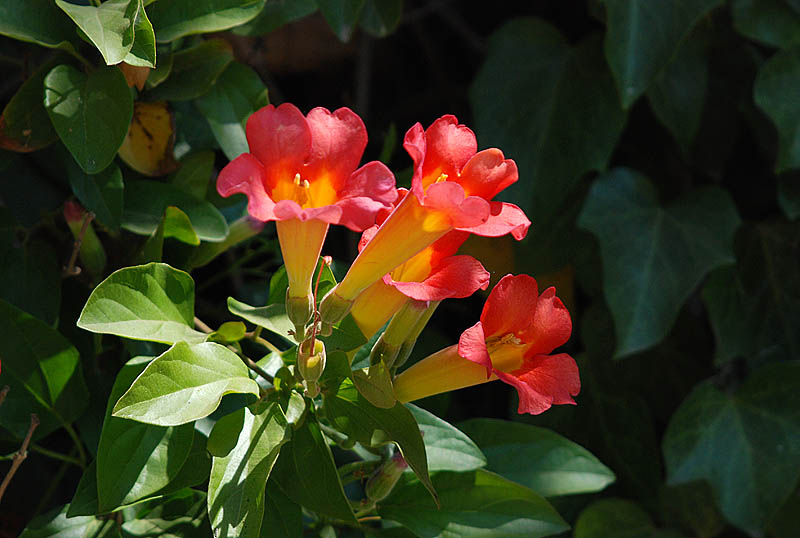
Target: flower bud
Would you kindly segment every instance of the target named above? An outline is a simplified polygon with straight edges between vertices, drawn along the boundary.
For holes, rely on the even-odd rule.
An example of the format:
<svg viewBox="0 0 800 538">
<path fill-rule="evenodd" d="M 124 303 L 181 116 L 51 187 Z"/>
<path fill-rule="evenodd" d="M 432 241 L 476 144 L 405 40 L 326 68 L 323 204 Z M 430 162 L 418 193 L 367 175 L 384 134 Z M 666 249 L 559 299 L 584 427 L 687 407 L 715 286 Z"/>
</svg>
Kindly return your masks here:
<svg viewBox="0 0 800 538">
<path fill-rule="evenodd" d="M 313 296 L 309 295 L 298 297 L 291 297 L 288 288 L 287 291 L 285 301 L 286 312 L 289 319 L 295 326 L 295 340 L 301 343 L 305 337 L 305 326 L 312 317 L 314 309 Z"/>
<path fill-rule="evenodd" d="M 365 488 L 366 497 L 373 502 L 380 502 L 389 495 L 408 466 L 402 455 L 397 451 L 391 458 L 374 471 L 368 480 Z"/>
<path fill-rule="evenodd" d="M 326 354 L 324 344 L 321 340 L 315 338 L 313 351 L 306 349 L 308 342 L 304 342 L 298 347 L 297 366 L 298 370 L 304 381 L 304 384 L 310 397 L 315 397 L 319 392 L 319 388 L 317 382 L 320 378 L 324 370 L 326 363 Z"/>
<path fill-rule="evenodd" d="M 319 308 L 320 317 L 322 322 L 322 329 L 321 334 L 325 336 L 330 334 L 332 326 L 342 320 L 348 313 L 352 307 L 353 301 L 342 298 L 336 293 L 338 284 L 327 293 L 320 303 Z"/>
</svg>

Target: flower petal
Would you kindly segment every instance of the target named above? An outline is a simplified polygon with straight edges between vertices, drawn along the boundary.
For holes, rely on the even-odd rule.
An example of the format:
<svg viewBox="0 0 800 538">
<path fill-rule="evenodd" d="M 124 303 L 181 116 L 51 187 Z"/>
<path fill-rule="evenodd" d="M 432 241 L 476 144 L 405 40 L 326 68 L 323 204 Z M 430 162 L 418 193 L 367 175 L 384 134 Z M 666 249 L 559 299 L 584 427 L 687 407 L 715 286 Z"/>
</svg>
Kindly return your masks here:
<svg viewBox="0 0 800 538">
<path fill-rule="evenodd" d="M 421 282 L 395 282 L 389 274 L 384 277 L 384 282 L 394 287 L 409 298 L 422 301 L 439 301 L 450 298 L 462 298 L 470 296 L 479 289 L 486 289 L 489 283 L 490 275 L 478 260 L 470 256 L 449 256 L 436 266 L 430 275 Z"/>
<path fill-rule="evenodd" d="M 570 314 L 559 298 L 555 296 L 556 292 L 554 286 L 545 290 L 538 299 L 532 322 L 519 336 L 522 340 L 533 345 L 526 353 L 527 356 L 549 353 L 554 349 L 566 343 L 571 334 L 572 326 Z"/>
<path fill-rule="evenodd" d="M 410 191 L 415 195 L 421 204 L 424 196 L 424 189 L 422 183 L 422 176 L 423 162 L 425 158 L 427 145 L 426 144 L 425 131 L 420 123 L 415 123 L 407 132 L 405 136 L 403 146 L 412 159 L 414 164 Z"/>
<path fill-rule="evenodd" d="M 367 143 L 367 131 L 361 118 L 346 106 L 338 109 L 332 113 L 324 108 L 318 107 L 311 110 L 306 117 L 311 136 L 310 154 L 302 173 L 303 179 L 307 179 L 311 182 L 326 176 L 336 190 L 341 189 L 346 183 L 352 172 L 357 168 Z"/>
<path fill-rule="evenodd" d="M 264 187 L 265 171 L 261 163 L 252 154 L 246 153 L 240 155 L 221 170 L 217 179 L 217 190 L 221 196 L 226 197 L 236 193 L 245 194 L 248 198 L 248 212 L 253 218 L 263 221 L 276 220 L 274 212 L 275 204 L 266 192 Z"/>
<path fill-rule="evenodd" d="M 251 152 L 264 166 L 267 189 L 271 189 L 280 180 L 291 180 L 308 158 L 312 146 L 311 131 L 305 117 L 293 104 L 285 103 L 276 108 L 272 104 L 262 108 L 251 115 L 246 124 L 246 135 Z"/>
<path fill-rule="evenodd" d="M 493 288 L 484 306 L 480 319 L 487 337 L 503 336 L 511 332 L 518 337 L 531 327 L 538 298 L 538 287 L 535 279 L 525 274 L 519 275 L 505 275 Z"/>
<path fill-rule="evenodd" d="M 446 181 L 431 185 L 426 192 L 423 204 L 424 207 L 443 211 L 448 214 L 453 228 L 466 229 L 477 226 L 485 222 L 490 212 L 490 204 L 481 198 L 473 196 L 465 197 L 463 189 L 457 182 Z"/>
<path fill-rule="evenodd" d="M 454 115 L 445 115 L 433 122 L 425 132 L 426 144 L 426 151 L 422 171 L 422 175 L 425 187 L 425 182 L 433 182 L 443 173 L 448 175 L 450 181 L 455 181 L 460 171 L 477 151 L 477 141 L 473 131 L 464 125 L 460 124 Z"/>
<path fill-rule="evenodd" d="M 458 345 L 458 355 L 468 360 L 486 367 L 487 371 L 487 380 L 492 372 L 492 362 L 488 352 L 484 330 L 482 323 L 480 321 L 473 326 L 467 329 L 461 334 Z"/>
<path fill-rule="evenodd" d="M 572 397 L 580 393 L 580 379 L 577 365 L 572 357 L 566 354 L 556 355 L 537 355 L 526 360 L 522 367 L 512 373 L 506 373 L 498 371 L 493 372 L 498 378 L 516 388 L 519 395 L 519 413 L 540 414 L 556 404 L 576 404 Z"/>
<path fill-rule="evenodd" d="M 517 240 L 521 240 L 526 236 L 531 223 L 525 214 L 517 205 L 497 201 L 493 201 L 489 203 L 490 210 L 489 215 L 486 221 L 480 224 L 473 226 L 460 226 L 456 229 L 469 232 L 486 237 L 498 237 L 510 233 Z"/>
<path fill-rule="evenodd" d="M 518 180 L 517 166 L 513 160 L 505 158 L 501 150 L 494 148 L 481 151 L 475 155 L 465 164 L 458 181 L 464 188 L 467 195 L 478 196 L 490 201 L 497 194 Z"/>
</svg>

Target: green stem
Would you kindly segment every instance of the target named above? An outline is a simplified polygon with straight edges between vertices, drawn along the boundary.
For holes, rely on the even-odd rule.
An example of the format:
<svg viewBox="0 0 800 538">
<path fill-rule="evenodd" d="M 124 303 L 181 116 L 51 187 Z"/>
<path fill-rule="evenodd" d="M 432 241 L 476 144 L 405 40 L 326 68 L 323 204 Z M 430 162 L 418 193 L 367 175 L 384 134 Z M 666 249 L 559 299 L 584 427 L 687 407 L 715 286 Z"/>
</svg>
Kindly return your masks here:
<svg viewBox="0 0 800 538">
<path fill-rule="evenodd" d="M 82 469 L 85 468 L 85 465 L 81 463 L 81 461 L 74 457 L 50 450 L 40 446 L 36 444 L 31 444 L 30 447 L 32 451 L 37 452 L 48 457 L 55 459 L 81 467 Z"/>
<path fill-rule="evenodd" d="M 83 444 L 79 437 L 77 433 L 74 429 L 71 424 L 66 424 L 64 427 L 67 432 L 72 439 L 78 451 L 79 460 L 81 464 L 81 467 L 86 467 L 87 463 L 87 455 L 84 448 Z"/>
</svg>

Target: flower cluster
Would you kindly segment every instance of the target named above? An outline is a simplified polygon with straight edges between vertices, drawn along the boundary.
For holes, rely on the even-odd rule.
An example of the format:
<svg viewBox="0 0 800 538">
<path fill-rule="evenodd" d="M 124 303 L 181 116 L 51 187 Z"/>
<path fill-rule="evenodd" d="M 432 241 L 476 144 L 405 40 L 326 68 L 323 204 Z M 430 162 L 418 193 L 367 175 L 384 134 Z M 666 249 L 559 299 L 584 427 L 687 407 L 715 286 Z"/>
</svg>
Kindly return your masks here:
<svg viewBox="0 0 800 538">
<path fill-rule="evenodd" d="M 239 156 L 221 171 L 216 188 L 223 197 L 240 192 L 247 196 L 250 216 L 261 221 L 275 221 L 289 282 L 286 299 L 286 312 L 295 327 L 294 335 L 298 343 L 298 367 L 312 396 L 325 364 L 324 346 L 314 336 L 327 333 L 349 313 L 367 339 L 389 324 L 372 349 L 371 361 L 394 373 L 406 358 L 437 305 L 444 299 L 466 297 L 489 286 L 489 274 L 477 259 L 456 253 L 471 233 L 491 238 L 511 234 L 517 241 L 524 238 L 531 223 L 519 207 L 492 199 L 519 178 L 515 162 L 495 148 L 478 151 L 475 133 L 448 114 L 425 129 L 418 123 L 407 131 L 403 145 L 415 164 L 410 190 L 396 188 L 391 170 L 376 160 L 358 167 L 368 138 L 362 119 L 345 107 L 332 112 L 316 107 L 305 116 L 292 104 L 264 107 L 249 118 L 246 129 L 250 152 Z M 402 402 L 499 378 L 518 389 L 521 412 L 541 413 L 553 404 L 572 403 L 580 388 L 577 366 L 568 354 L 548 354 L 568 340 L 572 328 L 569 314 L 551 287 L 539 295 L 536 281 L 527 275 L 505 276 L 491 292 L 477 324 L 463 333 L 459 342 L 411 366 L 394 379 L 394 395 Z M 362 233 L 358 254 L 344 278 L 317 303 L 311 280 L 330 224 L 338 224 Z"/>
</svg>

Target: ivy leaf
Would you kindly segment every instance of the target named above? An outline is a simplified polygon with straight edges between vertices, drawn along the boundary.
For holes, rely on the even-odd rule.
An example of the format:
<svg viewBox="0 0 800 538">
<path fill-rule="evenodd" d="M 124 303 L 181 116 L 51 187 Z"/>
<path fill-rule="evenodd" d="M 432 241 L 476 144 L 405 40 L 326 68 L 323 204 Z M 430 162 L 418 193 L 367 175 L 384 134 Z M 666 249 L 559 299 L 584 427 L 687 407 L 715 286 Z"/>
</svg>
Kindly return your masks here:
<svg viewBox="0 0 800 538">
<path fill-rule="evenodd" d="M 123 268 L 113 273 L 97 286 L 88 299 L 77 323 L 78 327 L 95 333 L 112 334 L 129 338 L 171 344 L 177 342 L 203 342 L 207 335 L 192 328 L 194 317 L 194 282 L 188 274 L 162 263 L 151 263 L 146 265 Z"/>
<path fill-rule="evenodd" d="M 607 28 L 604 45 L 605 53 L 616 83 L 622 105 L 627 109 L 648 89 L 659 72 L 665 67 L 689 32 L 702 17 L 716 7 L 722 4 L 722 0 L 685 0 L 678 5 L 647 0 L 603 0 L 606 5 L 606 16 Z"/>
<path fill-rule="evenodd" d="M 62 0 L 55 0 L 56 5 L 69 16 L 100 52 L 107 65 L 114 65 L 124 61 L 134 42 L 134 23 L 140 9 L 144 9 L 140 0 L 107 0 L 98 6 L 90 5 L 81 5 Z"/>
<path fill-rule="evenodd" d="M 618 167 L 594 182 L 578 220 L 580 226 L 592 232 L 599 240 L 603 264 L 604 293 L 614 318 L 617 343 L 615 357 L 619 358 L 647 348 L 657 343 L 667 334 L 681 306 L 703 277 L 712 269 L 733 261 L 732 245 L 733 235 L 740 223 L 735 207 L 727 192 L 715 188 L 696 190 L 665 208 L 660 206 L 655 188 L 648 178 L 632 170 Z"/>
<path fill-rule="evenodd" d="M 209 438 L 209 443 L 218 446 L 225 443 L 231 447 L 224 453 L 214 453 L 208 489 L 208 514 L 215 535 L 253 537 L 259 536 L 264 510 L 264 497 L 267 480 L 284 443 L 288 440 L 288 425 L 279 405 L 273 401 L 257 415 L 246 407 L 222 417 L 217 423 Z M 226 439 L 216 440 L 221 435 Z"/>
<path fill-rule="evenodd" d="M 293 432 L 292 438 L 283 449 L 274 470 L 273 478 L 285 495 L 295 503 L 315 512 L 346 521 L 354 522 L 355 518 L 350 503 L 345 495 L 330 449 L 315 418 L 309 415 L 300 427 Z"/>
<path fill-rule="evenodd" d="M 123 74 L 116 67 L 107 67 L 95 70 L 87 75 L 68 65 L 60 65 L 48 72 L 44 82 L 44 104 L 56 131 L 77 162 L 86 173 L 95 174 L 105 169 L 111 163 L 124 140 L 133 114 L 133 100 Z"/>
<path fill-rule="evenodd" d="M 721 511 L 730 523 L 750 534 L 757 534 L 764 528 L 781 503 L 789 497 L 800 475 L 800 401 L 797 397 L 797 387 L 800 382 L 800 361 L 792 361 L 769 365 L 754 372 L 735 393 L 724 392 L 710 384 L 700 385 L 687 397 L 673 416 L 664 438 L 663 445 L 669 484 L 676 484 L 703 479 L 710 483 Z"/>
<path fill-rule="evenodd" d="M 534 538 L 554 535 L 569 529 L 569 525 L 563 520 L 547 501 L 529 489 L 484 470 L 463 473 L 441 472 L 433 476 L 433 484 L 440 495 L 441 509 L 424 494 L 423 485 L 407 476 L 396 486 L 391 495 L 378 505 L 378 512 L 382 517 L 398 522 L 418 536 L 437 536 L 486 537 L 493 536 Z"/>
<path fill-rule="evenodd" d="M 208 416 L 217 408 L 223 396 L 230 393 L 259 394 L 258 384 L 248 376 L 248 369 L 236 354 L 219 344 L 209 342 L 192 345 L 179 341 L 164 353 L 152 361 L 114 406 L 113 416 L 161 426 L 174 426 L 187 423 Z"/>
<path fill-rule="evenodd" d="M 246 121 L 252 113 L 268 104 L 269 102 L 267 89 L 258 74 L 252 69 L 238 62 L 233 62 L 228 66 L 208 93 L 198 99 L 195 104 L 208 121 L 213 134 L 228 159 L 233 160 L 241 154 L 249 151 L 245 130 Z"/>
<path fill-rule="evenodd" d="M 501 195 L 519 204 L 529 215 L 535 216 L 534 227 L 541 226 L 557 215 L 561 206 L 585 172 L 605 169 L 625 122 L 625 115 L 618 102 L 613 81 L 600 52 L 599 37 L 591 36 L 574 47 L 551 25 L 539 19 L 525 18 L 510 21 L 491 36 L 486 61 L 473 82 L 469 95 L 478 135 L 482 145 L 499 147 L 518 164 L 521 178 Z"/>
<path fill-rule="evenodd" d="M 155 29 L 156 38 L 160 43 L 172 41 L 184 36 L 203 33 L 210 33 L 222 31 L 247 22 L 255 17 L 264 7 L 266 0 L 171 0 L 167 2 L 156 2 L 148 6 L 148 13 Z"/>
<path fill-rule="evenodd" d="M 493 419 L 472 419 L 460 424 L 461 430 L 479 445 L 486 455 L 489 470 L 525 486 L 545 497 L 595 492 L 600 491 L 615 480 L 614 473 L 593 456 L 590 452 L 569 440 L 547 429 L 523 424 Z"/>
<path fill-rule="evenodd" d="M 800 121 L 800 103 L 788 98 L 800 83 L 800 59 L 796 48 L 778 52 L 763 65 L 759 71 L 754 84 L 753 97 L 756 105 L 762 109 L 776 126 L 779 138 L 779 148 L 775 166 L 777 173 L 800 167 L 800 130 L 796 129 Z"/>
</svg>

